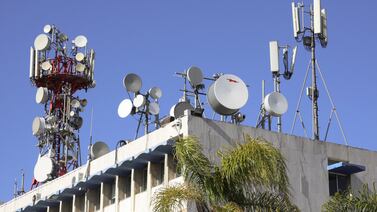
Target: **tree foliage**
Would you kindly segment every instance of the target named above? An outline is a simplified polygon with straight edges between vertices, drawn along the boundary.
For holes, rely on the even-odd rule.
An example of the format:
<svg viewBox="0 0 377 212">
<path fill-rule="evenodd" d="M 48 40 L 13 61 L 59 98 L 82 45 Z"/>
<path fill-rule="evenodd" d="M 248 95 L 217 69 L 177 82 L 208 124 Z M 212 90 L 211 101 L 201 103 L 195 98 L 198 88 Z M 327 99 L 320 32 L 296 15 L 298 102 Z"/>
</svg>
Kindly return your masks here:
<svg viewBox="0 0 377 212">
<path fill-rule="evenodd" d="M 373 212 L 377 211 L 377 191 L 374 183 L 371 191 L 366 183 L 361 190 L 355 195 L 349 190 L 345 192 L 341 193 L 337 193 L 327 202 L 322 206 L 322 212 L 336 212 L 340 211 L 345 212 L 352 212 L 356 211 L 369 212 Z"/>
<path fill-rule="evenodd" d="M 193 137 L 182 138 L 176 141 L 174 156 L 178 162 L 178 168 L 181 170 L 186 182 L 185 185 L 176 185 L 162 188 L 154 197 L 153 201 L 154 207 L 154 211 L 163 212 L 171 211 L 182 207 L 183 202 L 188 201 L 192 201 L 196 203 L 198 211 L 231 211 L 235 212 L 244 211 L 298 211 L 297 207 L 290 202 L 288 178 L 286 172 L 286 165 L 283 157 L 278 149 L 274 148 L 271 144 L 260 138 L 252 138 L 248 135 L 245 139 L 245 143 L 236 145 L 234 148 L 219 151 L 217 155 L 221 162 L 217 164 L 213 163 L 203 154 L 201 144 Z"/>
</svg>

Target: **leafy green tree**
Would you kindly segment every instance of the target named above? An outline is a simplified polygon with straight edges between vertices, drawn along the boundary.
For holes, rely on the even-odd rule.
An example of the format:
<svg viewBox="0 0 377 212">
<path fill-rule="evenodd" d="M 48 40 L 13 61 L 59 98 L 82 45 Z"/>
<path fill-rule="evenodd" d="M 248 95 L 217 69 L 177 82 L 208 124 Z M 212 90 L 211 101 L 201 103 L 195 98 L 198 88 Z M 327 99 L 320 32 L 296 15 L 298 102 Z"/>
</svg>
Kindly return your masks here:
<svg viewBox="0 0 377 212">
<path fill-rule="evenodd" d="M 322 211 L 325 212 L 340 212 L 338 211 L 345 212 L 377 212 L 377 191 L 374 183 L 371 191 L 366 183 L 361 190 L 355 195 L 349 190 L 345 192 L 341 193 L 337 193 L 327 202 L 322 206 Z"/>
<path fill-rule="evenodd" d="M 195 138 L 191 137 L 182 138 L 176 141 L 174 155 L 178 163 L 178 168 L 182 173 L 185 180 L 185 184 L 166 187 L 162 188 L 153 198 L 154 211 L 161 212 L 169 212 L 183 207 L 184 203 L 191 202 L 196 203 L 197 210 L 205 212 L 210 211 L 226 212 L 255 211 L 298 211 L 297 207 L 290 202 L 289 193 L 289 184 L 286 172 L 286 165 L 283 157 L 278 149 L 274 148 L 271 144 L 260 138 L 253 138 L 246 136 L 244 144 L 238 144 L 233 148 L 218 152 L 218 156 L 220 160 L 219 164 L 212 163 L 203 153 L 201 145 Z"/>
</svg>

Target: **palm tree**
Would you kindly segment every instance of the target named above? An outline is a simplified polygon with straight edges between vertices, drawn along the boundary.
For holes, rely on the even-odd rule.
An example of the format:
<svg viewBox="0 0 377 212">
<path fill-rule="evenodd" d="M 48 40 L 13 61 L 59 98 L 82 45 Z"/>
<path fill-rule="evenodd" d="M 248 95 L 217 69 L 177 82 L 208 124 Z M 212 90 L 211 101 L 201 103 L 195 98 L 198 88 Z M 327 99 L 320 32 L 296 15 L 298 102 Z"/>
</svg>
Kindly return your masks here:
<svg viewBox="0 0 377 212">
<path fill-rule="evenodd" d="M 377 190 L 374 183 L 371 191 L 366 183 L 361 190 L 355 196 L 351 190 L 341 193 L 337 193 L 327 202 L 322 206 L 322 211 L 327 212 L 335 212 L 339 211 L 350 212 L 358 211 L 369 212 L 373 212 L 377 211 Z"/>
<path fill-rule="evenodd" d="M 253 138 L 246 136 L 244 144 L 237 144 L 234 148 L 223 150 L 218 152 L 219 164 L 212 163 L 202 152 L 202 148 L 196 138 L 192 137 L 181 138 L 176 141 L 174 155 L 178 163 L 178 168 L 182 173 L 185 180 L 184 184 L 171 186 L 163 188 L 153 197 L 154 211 L 161 212 L 168 212 L 182 208 L 184 202 L 194 202 L 198 211 L 259 211 L 298 211 L 297 207 L 290 202 L 289 195 L 289 184 L 286 172 L 286 165 L 283 157 L 279 151 L 266 141 L 260 138 Z"/>
</svg>

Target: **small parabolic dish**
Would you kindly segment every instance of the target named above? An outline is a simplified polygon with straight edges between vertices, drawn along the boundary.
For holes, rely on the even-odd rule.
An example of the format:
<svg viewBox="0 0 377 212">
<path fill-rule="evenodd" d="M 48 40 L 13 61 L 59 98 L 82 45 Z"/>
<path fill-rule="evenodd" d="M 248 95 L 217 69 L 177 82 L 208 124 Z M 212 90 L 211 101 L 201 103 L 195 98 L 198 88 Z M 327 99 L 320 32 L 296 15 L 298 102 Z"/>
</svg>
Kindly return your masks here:
<svg viewBox="0 0 377 212">
<path fill-rule="evenodd" d="M 39 158 L 34 168 L 34 178 L 39 182 L 45 182 L 53 172 L 54 164 L 51 158 L 47 157 L 48 156 L 44 156 Z"/>
<path fill-rule="evenodd" d="M 86 46 L 88 41 L 86 37 L 84 35 L 81 35 L 77 36 L 74 40 L 74 42 L 75 46 L 81 48 Z"/>
<path fill-rule="evenodd" d="M 203 78 L 203 74 L 200 68 L 193 66 L 192 66 L 187 70 L 186 75 L 187 73 L 187 78 L 190 83 L 193 87 L 195 87 L 201 84 L 202 84 Z"/>
<path fill-rule="evenodd" d="M 41 34 L 36 37 L 34 42 L 34 46 L 36 50 L 41 51 L 47 50 L 50 46 L 50 38 L 45 34 Z"/>
<path fill-rule="evenodd" d="M 38 135 L 42 134 L 45 130 L 46 126 L 45 119 L 42 117 L 35 117 L 32 124 L 32 131 L 33 135 Z"/>
<path fill-rule="evenodd" d="M 170 110 L 170 116 L 176 118 L 180 117 L 184 115 L 184 111 L 189 110 L 194 110 L 194 108 L 189 102 L 185 101 L 181 102 L 180 102 L 172 106 Z"/>
<path fill-rule="evenodd" d="M 119 104 L 118 109 L 118 114 L 120 118 L 126 118 L 127 116 L 131 114 L 133 108 L 133 104 L 131 100 L 129 99 L 125 99 Z"/>
<path fill-rule="evenodd" d="M 134 92 L 134 93 L 139 92 L 142 86 L 142 82 L 141 78 L 137 75 L 133 73 L 130 73 L 125 76 L 123 80 L 124 85 L 128 92 L 129 91 Z"/>
<path fill-rule="evenodd" d="M 154 99 L 158 99 L 162 97 L 162 90 L 158 87 L 153 87 L 148 91 L 150 92 L 148 92 L 150 96 Z"/>
<path fill-rule="evenodd" d="M 77 63 L 75 67 L 76 69 L 76 71 L 80 72 L 84 72 L 86 68 L 86 66 L 85 65 L 81 63 Z"/>
<path fill-rule="evenodd" d="M 45 25 L 43 29 L 44 33 L 50 33 L 52 30 L 52 26 L 48 24 L 46 25 Z"/>
<path fill-rule="evenodd" d="M 45 104 L 48 100 L 48 89 L 44 87 L 39 87 L 37 90 L 35 100 L 37 104 Z"/>
<path fill-rule="evenodd" d="M 42 63 L 41 66 L 42 70 L 46 71 L 50 71 L 52 69 L 52 65 L 51 64 L 49 61 L 46 61 Z"/>
<path fill-rule="evenodd" d="M 288 108 L 288 103 L 285 97 L 280 93 L 276 92 L 273 92 L 269 94 L 264 98 L 264 107 L 267 112 L 271 115 L 277 117 L 281 116 L 282 115 L 287 112 Z"/>
<path fill-rule="evenodd" d="M 107 144 L 103 142 L 99 141 L 95 143 L 94 143 L 91 148 L 91 152 L 90 152 L 92 159 L 95 159 L 100 157 L 108 153 L 109 152 L 109 148 Z"/>
<path fill-rule="evenodd" d="M 221 115 L 231 115 L 235 113 L 240 109 L 247 103 L 248 97 L 248 90 L 246 84 L 238 77 L 234 75 L 230 74 L 226 74 L 219 77 L 209 88 L 207 95 L 207 99 L 212 109 L 217 113 Z"/>
<path fill-rule="evenodd" d="M 146 100 L 145 96 L 144 96 L 140 94 L 136 95 L 136 96 L 133 101 L 133 105 L 137 108 L 139 108 L 145 105 L 146 101 Z"/>
<path fill-rule="evenodd" d="M 84 60 L 85 56 L 82 52 L 78 52 L 75 57 L 76 61 L 80 62 Z"/>
<path fill-rule="evenodd" d="M 160 109 L 159 104 L 155 102 L 151 102 L 148 107 L 149 111 L 150 114 L 154 115 L 158 115 L 160 111 Z"/>
<path fill-rule="evenodd" d="M 71 102 L 71 106 L 74 108 L 80 108 L 81 106 L 81 104 L 79 100 L 75 99 L 74 98 Z"/>
</svg>

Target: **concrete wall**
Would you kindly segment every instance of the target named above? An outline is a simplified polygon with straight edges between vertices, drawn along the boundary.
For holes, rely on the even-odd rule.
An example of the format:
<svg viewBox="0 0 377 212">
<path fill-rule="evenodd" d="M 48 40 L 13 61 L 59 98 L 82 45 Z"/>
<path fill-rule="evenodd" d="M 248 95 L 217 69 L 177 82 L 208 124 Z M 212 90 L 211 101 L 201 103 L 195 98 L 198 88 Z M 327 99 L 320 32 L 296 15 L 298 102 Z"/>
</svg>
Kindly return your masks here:
<svg viewBox="0 0 377 212">
<path fill-rule="evenodd" d="M 267 131 L 262 129 L 257 129 L 250 127 L 233 125 L 228 123 L 220 122 L 194 117 L 190 117 L 188 121 L 188 134 L 198 137 L 203 146 L 204 151 L 212 161 L 217 161 L 216 152 L 221 148 L 233 146 L 237 143 L 244 141 L 244 136 L 249 135 L 253 137 L 261 137 L 270 142 L 281 151 L 286 160 L 288 171 L 288 175 L 291 186 L 292 200 L 302 211 L 311 211 L 315 212 L 320 211 L 323 203 L 327 201 L 329 197 L 328 176 L 327 168 L 328 162 L 328 158 L 357 164 L 366 166 L 366 171 L 351 176 L 351 183 L 352 189 L 359 190 L 362 183 L 372 183 L 377 181 L 377 152 L 370 151 L 332 143 L 310 140 L 305 138 Z"/>
</svg>

